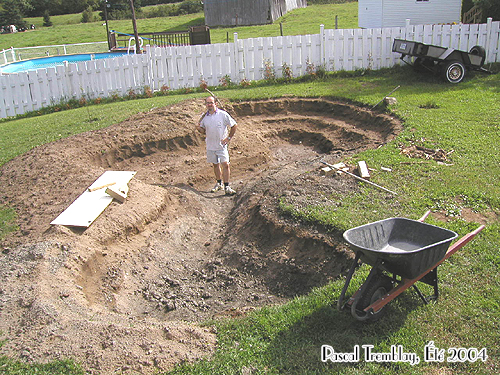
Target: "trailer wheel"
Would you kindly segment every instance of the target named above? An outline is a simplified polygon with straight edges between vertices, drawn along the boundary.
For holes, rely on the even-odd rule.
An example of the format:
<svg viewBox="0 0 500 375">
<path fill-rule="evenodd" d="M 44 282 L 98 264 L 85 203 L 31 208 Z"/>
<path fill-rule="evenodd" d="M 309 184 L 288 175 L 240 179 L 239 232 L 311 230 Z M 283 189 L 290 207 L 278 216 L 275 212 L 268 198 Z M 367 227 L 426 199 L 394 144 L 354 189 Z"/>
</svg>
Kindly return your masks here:
<svg viewBox="0 0 500 375">
<path fill-rule="evenodd" d="M 362 295 L 356 298 L 351 307 L 351 313 L 354 318 L 361 321 L 367 321 L 365 320 L 375 321 L 381 318 L 385 312 L 385 306 L 372 314 L 366 314 L 363 310 L 389 292 L 393 287 L 392 279 L 390 277 L 380 274 L 373 278 Z"/>
<path fill-rule="evenodd" d="M 474 46 L 470 49 L 469 54 L 476 55 L 481 57 L 481 61 L 480 65 L 481 67 L 484 63 L 486 56 L 486 52 L 484 48 L 481 46 L 478 45 Z"/>
<path fill-rule="evenodd" d="M 445 62 L 443 66 L 442 73 L 443 77 L 446 82 L 453 83 L 458 83 L 462 81 L 465 76 L 466 70 L 465 66 L 462 62 L 454 60 L 454 61 Z"/>
</svg>

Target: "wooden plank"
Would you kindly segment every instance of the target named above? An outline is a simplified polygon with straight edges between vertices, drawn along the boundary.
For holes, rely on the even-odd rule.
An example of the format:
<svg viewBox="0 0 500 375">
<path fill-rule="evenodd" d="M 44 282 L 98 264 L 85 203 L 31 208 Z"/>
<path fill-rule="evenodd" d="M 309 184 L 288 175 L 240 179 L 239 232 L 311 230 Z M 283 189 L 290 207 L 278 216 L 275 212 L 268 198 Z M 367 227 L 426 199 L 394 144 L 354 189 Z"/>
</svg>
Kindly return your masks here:
<svg viewBox="0 0 500 375">
<path fill-rule="evenodd" d="M 365 161 L 359 161 L 358 164 L 358 169 L 360 177 L 364 178 L 365 179 L 370 179 L 370 174 L 367 165 Z"/>
<path fill-rule="evenodd" d="M 82 194 L 64 211 L 55 219 L 50 224 L 55 225 L 59 225 L 79 227 L 89 227 L 92 223 L 104 210 L 111 202 L 113 198 L 105 192 L 103 188 L 93 191 L 88 190 L 114 182 L 119 186 L 125 186 L 137 172 L 125 171 L 108 171 L 104 173 Z"/>
<path fill-rule="evenodd" d="M 122 203 L 126 200 L 128 193 L 128 189 L 129 191 L 128 185 L 126 185 L 122 187 L 117 187 L 114 183 L 113 186 L 106 188 L 105 192 L 112 197 L 112 198 L 117 200 Z"/>
<path fill-rule="evenodd" d="M 335 170 L 327 166 L 328 167 L 325 167 L 321 168 L 321 175 L 330 176 L 334 174 L 335 172 Z"/>
</svg>

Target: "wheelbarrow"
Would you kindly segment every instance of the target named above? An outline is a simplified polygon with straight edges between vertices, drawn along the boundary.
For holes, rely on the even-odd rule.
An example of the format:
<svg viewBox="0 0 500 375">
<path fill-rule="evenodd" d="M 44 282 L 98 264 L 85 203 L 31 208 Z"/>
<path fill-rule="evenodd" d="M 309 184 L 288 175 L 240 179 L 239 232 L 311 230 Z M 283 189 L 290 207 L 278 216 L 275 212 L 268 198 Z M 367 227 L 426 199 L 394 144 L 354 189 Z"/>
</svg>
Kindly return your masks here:
<svg viewBox="0 0 500 375">
<path fill-rule="evenodd" d="M 337 304 L 339 311 L 349 308 L 353 317 L 360 321 L 376 321 L 385 313 L 384 307 L 400 294 L 412 286 L 418 295 L 425 303 L 438 298 L 438 284 L 437 269 L 439 265 L 471 240 L 483 229 L 484 225 L 465 235 L 451 246 L 451 242 L 458 237 L 455 232 L 436 226 L 424 222 L 430 211 L 418 220 L 403 218 L 391 218 L 371 223 L 347 230 L 343 233 L 344 238 L 356 254 L 354 261 L 348 272 L 346 280 Z M 355 270 L 363 263 L 373 266 L 367 278 L 358 290 L 347 300 L 345 296 Z M 432 286 L 435 294 L 425 297 L 417 286 L 418 281 Z"/>
</svg>

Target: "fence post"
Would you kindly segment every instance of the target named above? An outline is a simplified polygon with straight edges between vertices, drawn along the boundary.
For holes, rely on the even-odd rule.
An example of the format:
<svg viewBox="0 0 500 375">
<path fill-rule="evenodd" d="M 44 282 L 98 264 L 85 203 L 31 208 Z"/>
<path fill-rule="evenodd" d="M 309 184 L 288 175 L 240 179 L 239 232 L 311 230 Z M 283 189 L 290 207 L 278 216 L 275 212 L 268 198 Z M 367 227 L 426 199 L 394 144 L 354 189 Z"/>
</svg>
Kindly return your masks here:
<svg viewBox="0 0 500 375">
<path fill-rule="evenodd" d="M 485 62 L 488 62 L 489 60 L 488 55 L 491 53 L 489 48 L 491 44 L 492 32 L 492 18 L 490 17 L 487 18 L 487 22 L 486 33 L 487 33 L 486 38 L 486 43 L 485 47 L 486 53 L 487 54 Z"/>
<path fill-rule="evenodd" d="M 411 26 L 410 23 L 410 19 L 406 19 L 405 22 L 405 32 L 404 39 L 409 39 L 408 35 L 409 33 L 408 31 Z"/>
<path fill-rule="evenodd" d="M 234 58 L 233 56 L 234 64 L 234 71 L 235 81 L 239 81 L 240 75 L 239 56 L 238 37 L 238 33 L 234 31 L 233 37 L 234 35 Z"/>
<path fill-rule="evenodd" d="M 324 24 L 321 24 L 320 27 L 320 59 L 321 65 L 326 66 L 325 57 L 325 35 Z"/>
<path fill-rule="evenodd" d="M 12 47 L 10 48 L 11 52 L 12 60 L 14 62 L 16 62 L 16 58 L 15 51 L 14 47 Z"/>
</svg>

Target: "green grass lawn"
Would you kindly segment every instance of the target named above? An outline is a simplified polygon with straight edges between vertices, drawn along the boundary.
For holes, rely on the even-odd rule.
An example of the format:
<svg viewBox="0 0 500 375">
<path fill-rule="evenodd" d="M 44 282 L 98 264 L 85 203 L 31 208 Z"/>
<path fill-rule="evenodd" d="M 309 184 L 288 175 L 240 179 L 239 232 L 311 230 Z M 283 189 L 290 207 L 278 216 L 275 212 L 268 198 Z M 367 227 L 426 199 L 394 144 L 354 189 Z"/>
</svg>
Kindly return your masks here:
<svg viewBox="0 0 500 375">
<path fill-rule="evenodd" d="M 462 210 L 471 209 L 482 215 L 492 217 L 482 233 L 439 268 L 440 301 L 425 306 L 410 289 L 387 306 L 387 315 L 375 324 L 363 324 L 354 320 L 349 313 L 336 311 L 335 304 L 345 280 L 341 278 L 281 306 L 266 307 L 239 319 L 205 323 L 217 325 L 219 348 L 213 357 L 193 365 L 183 365 L 173 370 L 173 374 L 239 374 L 245 371 L 262 374 L 495 374 L 500 371 L 498 332 L 500 320 L 500 258 L 498 250 L 500 241 L 500 106 L 500 75 L 477 74 L 456 85 L 446 85 L 433 77 L 416 74 L 407 66 L 376 72 L 333 74 L 324 79 L 278 85 L 260 85 L 217 90 L 218 95 L 233 100 L 246 100 L 291 95 L 312 97 L 329 96 L 374 105 L 396 86 L 402 85 L 394 94 L 399 103 L 389 109 L 405 121 L 405 130 L 392 142 L 383 147 L 356 155 L 347 161 L 363 160 L 376 169 L 382 166 L 393 169 L 391 173 L 373 173 L 372 181 L 399 193 L 391 199 L 382 192 L 367 186 L 342 198 L 331 196 L 326 198 L 343 202 L 335 212 L 312 206 L 304 210 L 298 210 L 281 201 L 298 220 L 320 223 L 333 230 L 344 230 L 357 225 L 393 216 L 418 218 L 428 209 L 449 214 L 450 221 L 442 222 L 431 218 L 428 222 L 454 230 L 461 236 L 478 227 L 479 223 L 468 223 L 455 215 Z M 37 117 L 0 122 L 0 159 L 3 163 L 37 145 L 76 133 L 106 126 L 120 121 L 135 113 L 204 94 L 196 93 L 188 95 L 175 95 L 86 107 Z M 355 345 L 374 345 L 374 352 L 389 352 L 392 345 L 403 345 L 405 352 L 415 353 L 422 359 L 420 364 L 366 362 L 363 357 L 356 363 L 322 363 L 320 355 L 321 345 L 329 345 L 341 352 L 352 352 Z M 472 362 L 424 362 L 424 348 L 431 340 L 439 348 L 484 348 L 489 359 Z M 411 142 L 451 151 L 449 164 L 443 165 L 431 160 L 410 159 L 400 154 L 398 146 Z M 8 368 L 8 374 L 31 374 L 35 369 L 1 357 L 0 368 Z M 366 278 L 369 267 L 364 266 L 355 273 L 351 292 Z M 65 370 L 44 373 L 81 374 L 80 370 L 68 367 L 68 362 L 51 364 Z M 3 216 L 3 222 L 11 222 L 8 216 Z"/>
<path fill-rule="evenodd" d="M 315 34 L 319 33 L 320 24 L 324 24 L 327 29 L 335 27 L 335 16 L 338 16 L 338 28 L 357 28 L 357 2 L 340 4 L 311 5 L 303 9 L 297 9 L 285 15 L 272 24 L 249 27 L 211 28 L 211 43 L 225 43 L 229 35 L 229 41 L 233 41 L 233 33 L 238 32 L 239 38 L 280 36 L 280 22 L 283 23 L 283 35 Z M 36 30 L 20 33 L 0 35 L 0 50 L 7 49 L 12 46 L 17 48 L 24 47 L 96 42 L 106 41 L 106 28 L 101 21 L 89 23 L 80 23 L 81 14 L 52 16 L 53 27 L 42 27 L 43 21 L 42 17 L 32 18 L 26 18 L 27 24 L 36 24 Z M 189 26 L 205 25 L 204 13 L 193 14 L 174 17 L 137 19 L 138 33 L 188 30 Z M 125 33 L 133 34 L 133 28 L 131 20 L 109 20 L 109 29 Z"/>
</svg>

